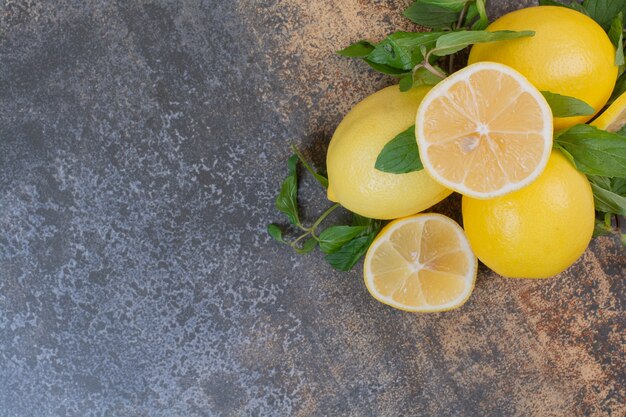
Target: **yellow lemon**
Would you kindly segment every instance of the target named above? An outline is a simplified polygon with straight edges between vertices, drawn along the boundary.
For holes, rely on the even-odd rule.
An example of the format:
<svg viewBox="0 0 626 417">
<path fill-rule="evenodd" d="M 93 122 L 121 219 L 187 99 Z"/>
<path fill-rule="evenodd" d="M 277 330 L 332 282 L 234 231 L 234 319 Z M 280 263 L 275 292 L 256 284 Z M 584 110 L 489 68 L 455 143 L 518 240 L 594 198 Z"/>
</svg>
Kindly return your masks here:
<svg viewBox="0 0 626 417">
<path fill-rule="evenodd" d="M 485 265 L 501 275 L 514 278 L 546 278 L 562 272 L 574 263 L 586 249 L 591 239 L 594 227 L 594 202 L 591 187 L 585 176 L 574 168 L 568 160 L 558 151 L 553 151 L 545 170 L 538 179 L 525 188 L 498 198 L 482 200 L 463 197 L 462 208 L 464 228 L 475 254 Z"/>
<path fill-rule="evenodd" d="M 374 168 L 376 160 L 383 147 L 394 137 L 414 124 L 418 106 L 429 88 L 425 87 L 415 88 L 408 92 L 400 92 L 399 87 L 395 85 L 383 89 L 369 96 L 355 106 L 345 117 L 337 128 L 330 142 L 327 154 L 327 168 L 329 184 L 328 197 L 331 201 L 338 202 L 349 210 L 366 217 L 381 219 L 391 219 L 405 216 L 425 210 L 448 196 L 452 191 L 437 183 L 423 170 L 402 174 L 385 173 Z"/>
<path fill-rule="evenodd" d="M 368 250 L 364 264 L 364 276 L 366 286 L 371 295 L 379 301 L 398 309 L 413 312 L 429 312 L 444 311 L 460 307 L 470 296 L 474 287 L 477 270 L 477 262 L 462 228 L 448 217 L 433 213 L 425 213 L 396 220 L 388 224 L 378 235 Z"/>
<path fill-rule="evenodd" d="M 594 21 L 581 13 L 564 7 L 540 6 L 517 10 L 501 17 L 488 26 L 487 31 L 510 30 L 531 30 L 536 32 L 534 36 L 504 41 L 473 45 L 469 57 L 469 64 L 484 61 L 498 62 L 510 66 L 523 74 L 540 90 L 578 98 L 589 104 L 597 113 L 609 99 L 617 78 L 618 68 L 615 64 L 615 49 L 604 30 Z M 560 130 L 590 120 L 592 115 L 554 119 L 554 130 Z"/>
<path fill-rule="evenodd" d="M 611 132 L 618 132 L 626 123 L 626 93 L 623 93 L 599 116 L 592 122 L 590 124 L 601 129 Z"/>
</svg>

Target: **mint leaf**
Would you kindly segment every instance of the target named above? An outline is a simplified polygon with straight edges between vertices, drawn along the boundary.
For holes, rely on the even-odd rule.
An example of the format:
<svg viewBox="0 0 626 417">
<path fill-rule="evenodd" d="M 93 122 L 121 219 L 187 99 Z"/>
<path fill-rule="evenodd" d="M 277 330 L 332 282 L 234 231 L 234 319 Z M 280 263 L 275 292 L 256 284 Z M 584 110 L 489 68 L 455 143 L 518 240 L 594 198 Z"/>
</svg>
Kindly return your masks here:
<svg viewBox="0 0 626 417">
<path fill-rule="evenodd" d="M 576 125 L 561 133 L 555 138 L 555 142 L 569 153 L 574 159 L 577 168 L 584 173 L 591 175 L 597 175 L 611 177 L 626 177 L 626 137 L 613 133 L 607 132 L 590 125 Z"/>
<path fill-rule="evenodd" d="M 376 235 L 375 233 L 370 233 L 370 234 L 353 239 L 334 252 L 326 255 L 325 260 L 335 269 L 342 271 L 347 271 L 351 269 L 366 252 Z"/>
<path fill-rule="evenodd" d="M 405 92 L 410 90 L 413 86 L 413 77 L 412 73 L 409 73 L 401 78 L 399 82 L 399 85 L 400 91 Z"/>
<path fill-rule="evenodd" d="M 325 229 L 319 236 L 320 249 L 327 254 L 335 252 L 341 248 L 344 245 L 367 230 L 368 226 L 362 225 L 364 226 L 335 226 Z"/>
<path fill-rule="evenodd" d="M 615 61 L 615 65 L 619 66 L 624 65 L 623 35 L 623 13 L 619 12 L 615 17 L 612 22 L 609 30 L 608 35 L 616 49 Z"/>
<path fill-rule="evenodd" d="M 397 69 L 401 69 L 405 71 L 411 70 L 414 66 L 423 61 L 424 57 L 421 52 L 422 46 L 430 48 L 434 45 L 437 38 L 445 33 L 443 32 L 423 32 L 419 33 L 407 32 L 396 32 L 388 36 L 375 46 L 374 50 L 367 56 L 367 59 L 378 64 L 386 65 Z"/>
<path fill-rule="evenodd" d="M 281 243 L 286 243 L 282 236 L 282 232 L 280 228 L 275 224 L 269 224 L 267 227 L 267 231 L 270 236 L 277 241 Z"/>
<path fill-rule="evenodd" d="M 311 238 L 307 239 L 301 248 L 294 246 L 293 247 L 296 252 L 300 254 L 305 254 L 309 253 L 314 250 L 317 245 L 317 241 L 315 238 L 311 237 Z"/>
<path fill-rule="evenodd" d="M 443 79 L 434 74 L 430 71 L 424 67 L 421 67 L 414 71 L 413 76 L 413 85 L 414 87 L 422 85 L 436 85 Z M 442 72 L 444 71 L 438 66 L 434 65 L 433 67 L 437 69 Z"/>
<path fill-rule="evenodd" d="M 337 54 L 347 57 L 358 58 L 362 58 L 368 55 L 374 50 L 375 46 L 370 42 L 365 40 L 361 40 L 337 52 Z"/>
<path fill-rule="evenodd" d="M 380 64 L 388 65 L 395 68 L 406 70 L 412 69 L 412 60 L 411 51 L 401 47 L 392 37 L 388 37 L 379 43 L 371 53 L 366 57 L 371 61 Z"/>
<path fill-rule="evenodd" d="M 369 227 L 375 220 L 372 219 L 364 216 L 359 215 L 355 213 L 352 213 L 352 220 L 351 225 L 354 226 L 365 226 Z"/>
<path fill-rule="evenodd" d="M 610 213 L 600 213 L 602 218 L 595 217 L 595 222 L 593 236 L 594 237 L 610 235 L 613 230 L 612 226 L 610 222 Z"/>
<path fill-rule="evenodd" d="M 287 216 L 291 223 L 295 225 L 300 225 L 298 210 L 297 196 L 298 190 L 296 166 L 298 159 L 297 155 L 292 155 L 288 161 L 288 165 L 290 174 L 283 182 L 281 186 L 281 190 L 275 202 L 276 208 Z"/>
<path fill-rule="evenodd" d="M 611 180 L 610 189 L 614 192 L 621 196 L 626 197 L 626 178 L 622 178 L 614 177 L 615 178 L 611 178 Z"/>
<path fill-rule="evenodd" d="M 459 12 L 462 10 L 466 3 L 467 3 L 473 0 L 421 0 L 420 3 L 437 5 L 452 11 Z"/>
<path fill-rule="evenodd" d="M 485 0 L 477 0 L 471 5 L 476 7 L 476 11 L 478 14 L 479 19 L 472 25 L 471 30 L 482 30 L 486 29 L 489 23 L 488 17 L 486 11 Z"/>
<path fill-rule="evenodd" d="M 415 127 L 414 125 L 395 136 L 392 140 L 387 143 L 379 154 L 375 163 L 375 168 L 380 171 L 397 174 L 402 174 L 423 169 L 415 136 Z"/>
<path fill-rule="evenodd" d="M 586 10 L 589 16 L 597 22 L 606 31 L 608 31 L 615 16 L 626 7 L 626 0 L 585 0 L 582 5 Z"/>
<path fill-rule="evenodd" d="M 457 52 L 467 47 L 472 44 L 479 43 L 493 42 L 514 39 L 524 37 L 534 36 L 535 31 L 500 31 L 490 32 L 482 30 L 480 31 L 465 31 L 451 32 L 441 36 L 437 39 L 435 47 L 430 53 L 439 56 L 446 56 Z"/>
<path fill-rule="evenodd" d="M 457 10 L 449 8 L 439 4 L 439 1 L 435 0 L 417 0 L 410 6 L 405 11 L 403 15 L 413 22 L 421 26 L 434 29 L 449 28 L 458 20 L 460 11 L 463 6 Z"/>
<path fill-rule="evenodd" d="M 626 216 L 626 197 L 621 196 L 614 192 L 607 189 L 592 180 L 591 185 L 593 192 L 596 211 L 614 213 L 619 215 Z"/>
<path fill-rule="evenodd" d="M 606 107 L 607 107 L 611 104 L 621 95 L 625 92 L 626 92 L 626 72 L 625 72 L 617 79 L 616 83 L 610 98 L 605 106 Z"/>
<path fill-rule="evenodd" d="M 363 61 L 367 63 L 373 69 L 384 74 L 396 76 L 408 73 L 407 71 L 402 69 L 398 69 L 388 65 L 382 64 L 377 63 L 372 61 L 367 58 L 364 58 Z"/>
<path fill-rule="evenodd" d="M 540 91 L 548 103 L 552 111 L 554 117 L 569 117 L 576 116 L 591 115 L 595 113 L 595 111 L 590 105 L 583 101 L 573 97 L 558 94 L 547 91 Z"/>
</svg>

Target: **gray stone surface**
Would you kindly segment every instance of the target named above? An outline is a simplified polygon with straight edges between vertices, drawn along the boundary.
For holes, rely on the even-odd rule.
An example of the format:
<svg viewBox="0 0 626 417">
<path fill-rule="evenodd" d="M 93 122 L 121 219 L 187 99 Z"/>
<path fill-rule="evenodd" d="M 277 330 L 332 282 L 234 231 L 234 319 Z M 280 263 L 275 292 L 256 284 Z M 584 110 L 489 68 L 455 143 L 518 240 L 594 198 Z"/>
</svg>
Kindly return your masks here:
<svg viewBox="0 0 626 417">
<path fill-rule="evenodd" d="M 389 309 L 370 298 L 362 282 L 360 266 L 350 273 L 333 272 L 318 253 L 301 258 L 269 240 L 264 225 L 281 218 L 272 206 L 292 143 L 297 143 L 317 163 L 323 161 L 326 143 L 342 115 L 357 101 L 390 82 L 359 64 L 336 56 L 332 52 L 361 37 L 378 38 L 397 28 L 412 28 L 399 14 L 408 1 L 196 0 L 129 1 L 69 0 L 0 0 L 0 416 L 471 415 L 620 415 L 624 411 L 623 302 L 626 261 L 616 237 L 597 239 L 576 266 L 557 278 L 542 282 L 505 280 L 482 268 L 473 297 L 461 310 L 437 315 L 413 315 Z M 322 192 L 305 179 L 307 218 L 326 207 Z M 497 2 L 498 13 L 530 2 Z M 440 208 L 458 216 L 458 199 Z"/>
</svg>

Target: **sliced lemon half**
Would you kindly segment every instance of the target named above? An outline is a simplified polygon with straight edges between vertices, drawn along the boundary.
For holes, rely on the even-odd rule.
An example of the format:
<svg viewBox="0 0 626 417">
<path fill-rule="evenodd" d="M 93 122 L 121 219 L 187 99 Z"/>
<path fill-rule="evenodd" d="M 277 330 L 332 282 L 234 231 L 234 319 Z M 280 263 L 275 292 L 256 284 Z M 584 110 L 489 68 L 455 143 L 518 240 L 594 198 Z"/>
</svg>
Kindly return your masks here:
<svg viewBox="0 0 626 417">
<path fill-rule="evenodd" d="M 477 260 L 471 249 L 463 230 L 457 223 L 445 216 L 433 213 L 425 213 L 392 221 L 378 235 L 367 252 L 364 265 L 364 277 L 366 286 L 371 295 L 379 301 L 392 307 L 411 312 L 434 312 L 450 310 L 459 307 L 465 303 L 473 290 L 477 271 Z"/>
<path fill-rule="evenodd" d="M 441 184 L 467 196 L 484 199 L 500 196 L 524 187 L 537 178 L 546 167 L 552 146 L 553 136 L 553 121 L 551 109 L 542 94 L 520 73 L 505 65 L 489 62 L 481 62 L 469 66 L 453 74 L 435 86 L 422 101 L 416 117 L 416 137 L 423 165 L 432 178 Z"/>
</svg>

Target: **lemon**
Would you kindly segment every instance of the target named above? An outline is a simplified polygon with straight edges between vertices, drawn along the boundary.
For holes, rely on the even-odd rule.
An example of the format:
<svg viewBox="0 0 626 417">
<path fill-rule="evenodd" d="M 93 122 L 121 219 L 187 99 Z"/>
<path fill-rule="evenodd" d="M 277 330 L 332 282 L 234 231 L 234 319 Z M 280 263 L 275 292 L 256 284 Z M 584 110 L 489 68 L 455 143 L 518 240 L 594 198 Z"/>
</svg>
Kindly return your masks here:
<svg viewBox="0 0 626 417">
<path fill-rule="evenodd" d="M 432 312 L 449 310 L 460 307 L 469 297 L 474 287 L 477 270 L 477 262 L 462 228 L 452 220 L 442 215 L 433 213 L 426 213 L 395 220 L 388 224 L 378 235 L 368 250 L 364 265 L 364 277 L 366 286 L 371 295 L 379 301 L 395 308 L 412 312 Z"/>
<path fill-rule="evenodd" d="M 487 31 L 508 30 L 531 30 L 536 32 L 533 37 L 522 38 L 491 43 L 477 44 L 472 47 L 469 57 L 469 64 L 481 61 L 490 61 L 505 64 L 522 73 L 540 90 L 578 98 L 586 102 L 597 112 L 605 105 L 611 94 L 617 78 L 618 68 L 615 64 L 615 50 L 606 33 L 595 21 L 579 12 L 563 7 L 547 6 L 540 6 L 517 10 L 501 17 L 488 26 Z M 560 130 L 590 120 L 592 115 L 554 119 L 554 130 Z"/>
<path fill-rule="evenodd" d="M 525 188 L 498 198 L 483 200 L 462 197 L 462 210 L 464 227 L 473 250 L 482 262 L 500 275 L 516 278 L 546 278 L 562 272 L 574 263 L 586 249 L 591 239 L 594 226 L 594 202 L 591 187 L 585 176 L 576 170 L 559 151 L 553 151 L 545 170 L 538 179 Z"/>
<path fill-rule="evenodd" d="M 545 168 L 552 148 L 553 138 L 552 112 L 544 97 L 523 75 L 507 66 L 498 63 L 480 62 L 469 66 L 455 73 L 435 86 L 426 96 L 420 105 L 416 119 L 416 137 L 423 165 L 429 174 L 440 183 L 462 194 L 478 198 L 491 198 L 517 190 L 529 184 L 537 178 Z"/>
<path fill-rule="evenodd" d="M 400 92 L 399 87 L 395 85 L 383 89 L 371 95 L 360 102 L 346 115 L 337 128 L 330 142 L 327 154 L 327 168 L 329 184 L 328 197 L 331 201 L 338 202 L 349 210 L 366 217 L 381 219 L 391 219 L 405 216 L 422 211 L 444 199 L 452 192 L 436 182 L 423 170 L 402 174 L 386 173 L 375 169 L 375 162 L 380 152 L 389 141 L 415 123 L 415 118 L 419 104 L 429 88 L 425 87 L 415 88 L 408 92 Z"/>
<path fill-rule="evenodd" d="M 592 122 L 590 124 L 601 129 L 611 132 L 618 132 L 626 123 L 626 93 L 623 93 L 599 116 Z"/>
</svg>

